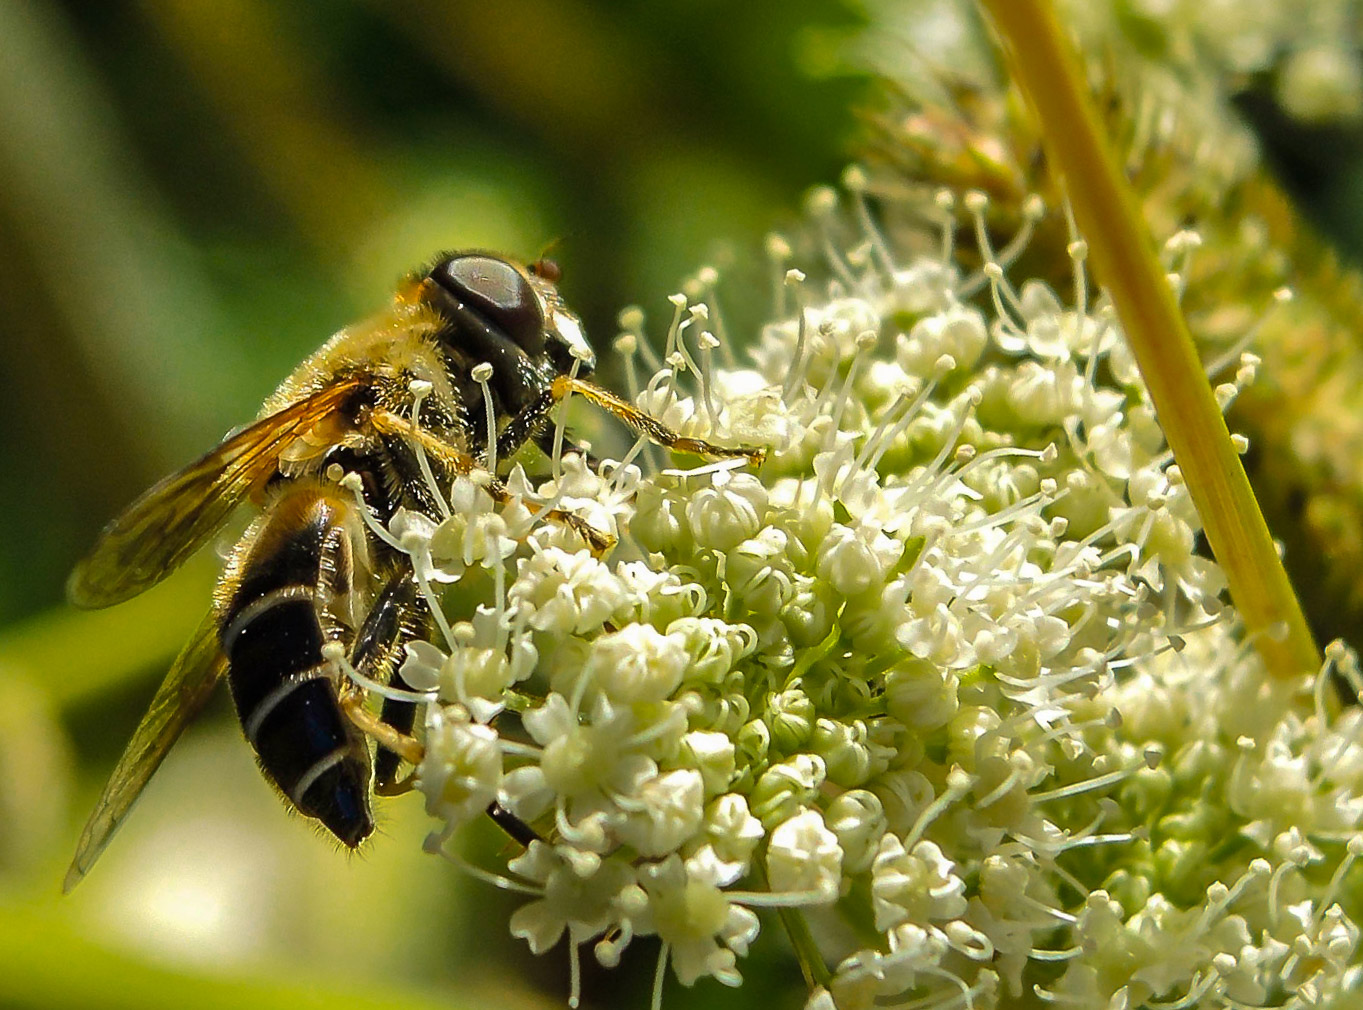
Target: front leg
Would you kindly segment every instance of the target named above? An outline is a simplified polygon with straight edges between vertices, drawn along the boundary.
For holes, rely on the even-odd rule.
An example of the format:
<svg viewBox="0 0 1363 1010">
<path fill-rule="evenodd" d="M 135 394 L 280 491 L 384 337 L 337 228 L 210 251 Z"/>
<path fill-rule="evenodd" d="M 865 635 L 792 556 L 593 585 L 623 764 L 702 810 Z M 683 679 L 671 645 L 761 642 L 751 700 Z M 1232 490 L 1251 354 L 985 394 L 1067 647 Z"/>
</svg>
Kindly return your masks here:
<svg viewBox="0 0 1363 1010">
<path fill-rule="evenodd" d="M 705 440 L 683 435 L 613 392 L 582 379 L 561 375 L 506 426 L 498 440 L 498 458 L 505 458 L 519 449 L 526 441 L 537 437 L 544 429 L 553 408 L 573 392 L 618 418 L 633 431 L 668 449 L 718 458 L 744 458 L 753 466 L 761 465 L 766 455 L 766 449 L 758 447 L 724 447 Z"/>
</svg>

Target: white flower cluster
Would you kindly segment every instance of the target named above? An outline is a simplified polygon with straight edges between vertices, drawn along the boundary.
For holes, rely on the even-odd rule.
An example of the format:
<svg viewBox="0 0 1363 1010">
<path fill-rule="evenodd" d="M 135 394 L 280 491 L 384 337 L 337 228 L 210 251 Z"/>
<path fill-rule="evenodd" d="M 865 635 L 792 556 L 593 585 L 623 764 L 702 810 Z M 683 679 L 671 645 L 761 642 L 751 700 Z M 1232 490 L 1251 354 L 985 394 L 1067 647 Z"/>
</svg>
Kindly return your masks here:
<svg viewBox="0 0 1363 1010">
<path fill-rule="evenodd" d="M 1363 62 L 1359 48 L 1363 35 L 1358 0 L 1125 0 L 1121 3 L 1094 3 L 1089 0 L 1070 0 L 1064 4 L 1066 15 L 1087 38 L 1113 38 L 1124 34 L 1129 44 L 1153 64 L 1163 64 L 1198 87 L 1224 94 L 1247 87 L 1256 75 L 1270 79 L 1275 97 L 1287 115 L 1311 124 L 1358 120 L 1363 114 Z"/>
<path fill-rule="evenodd" d="M 1356 125 L 1363 116 L 1363 8 L 1357 0 L 1060 0 L 1056 7 L 1066 29 L 1083 41 L 1086 52 L 1102 53 L 1125 69 L 1142 68 L 1142 88 L 1183 95 L 1187 104 L 1222 106 L 1233 95 L 1253 88 L 1267 90 L 1286 115 L 1307 125 Z M 931 82 L 922 80 L 924 66 L 986 79 L 995 63 L 991 42 L 981 33 L 977 7 L 971 0 L 870 0 L 867 31 L 850 46 L 851 61 L 889 79 L 904 81 L 914 95 L 932 94 Z"/>
<path fill-rule="evenodd" d="M 917 1008 L 988 1007 L 1036 1000 L 1083 1008 L 1321 1006 L 1359 981 L 1357 921 L 1363 899 L 1363 727 L 1359 708 L 1338 715 L 1327 696 L 1329 669 L 1299 682 L 1270 681 L 1224 607 L 1221 571 L 1196 550 L 1197 516 L 1104 300 L 1089 301 L 1076 239 L 1074 292 L 1008 280 L 1008 253 L 967 274 L 953 260 L 949 233 L 938 255 L 897 261 L 857 200 L 859 234 L 818 283 L 788 267 L 789 248 L 769 243 L 779 296 L 747 368 L 713 369 L 709 278 L 696 302 L 678 299 L 663 366 L 637 397 L 638 404 L 680 431 L 724 443 L 769 447 L 758 472 L 732 463 L 609 464 L 592 473 L 575 454 L 536 488 L 512 471 L 513 505 L 497 509 L 476 481 L 460 479 L 449 519 L 400 516 L 393 527 L 429 595 L 441 583 L 480 580 L 483 603 L 446 597 L 441 642 L 411 646 L 403 675 L 430 699 L 419 773 L 428 811 L 441 823 L 428 848 L 448 852 L 452 836 L 495 801 L 540 838 L 504 867 L 533 898 L 514 915 L 510 929 L 539 953 L 565 936 L 609 967 L 637 935 L 655 935 L 681 983 L 741 981 L 738 962 L 760 932 L 757 908 L 819 919 L 820 950 L 794 938 L 806 971 L 819 982 L 811 1004 L 850 1010 L 905 1000 Z M 569 510 L 620 540 L 605 558 L 539 507 Z M 813 201 L 829 250 L 848 247 L 832 191 Z M 1253 376 L 1251 355 L 1219 391 L 1225 403 Z M 1331 661 L 1359 684 L 1349 656 Z"/>
</svg>

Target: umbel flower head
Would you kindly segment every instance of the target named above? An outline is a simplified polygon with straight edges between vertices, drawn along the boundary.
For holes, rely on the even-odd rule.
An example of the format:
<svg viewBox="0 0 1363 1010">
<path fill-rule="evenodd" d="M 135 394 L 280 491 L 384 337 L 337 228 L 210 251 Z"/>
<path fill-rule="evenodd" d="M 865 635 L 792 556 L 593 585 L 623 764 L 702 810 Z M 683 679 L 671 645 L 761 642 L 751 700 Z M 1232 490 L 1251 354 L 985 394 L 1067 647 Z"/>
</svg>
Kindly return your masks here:
<svg viewBox="0 0 1363 1010">
<path fill-rule="evenodd" d="M 453 859 L 456 836 L 494 800 L 539 835 L 497 878 L 528 896 L 508 926 L 538 954 L 567 939 L 576 993 L 580 949 L 611 967 L 640 935 L 662 940 L 659 975 L 740 985 L 743 955 L 778 919 L 819 926 L 790 932 L 816 1007 L 1186 1007 L 1323 1006 L 1358 984 L 1363 738 L 1359 709 L 1331 705 L 1334 672 L 1361 686 L 1352 656 L 1337 647 L 1315 677 L 1269 679 L 1224 599 L 1221 570 L 1197 550 L 1198 520 L 1107 302 L 1088 289 L 1080 237 L 1069 242 L 1074 274 L 1063 291 L 1009 271 L 1026 238 L 995 254 L 983 229 L 983 194 L 940 195 L 944 222 L 958 200 L 979 222 L 980 269 L 958 265 L 949 222 L 924 254 L 899 252 L 873 224 L 854 170 L 849 213 L 830 189 L 810 201 L 824 261 L 798 269 L 784 240 L 769 242 L 775 301 L 744 365 L 735 361 L 706 273 L 691 299 L 678 295 L 662 361 L 635 401 L 690 436 L 769 448 L 762 467 L 659 457 L 642 442 L 596 471 L 571 454 L 539 485 L 513 469 L 514 504 L 497 509 L 474 480 L 460 479 L 444 522 L 400 514 L 392 525 L 429 597 L 451 581 L 436 643 L 410 646 L 402 675 L 429 703 L 419 784 L 435 826 L 426 846 Z M 594 557 L 570 528 L 541 519 L 545 502 L 573 512 L 619 539 L 609 556 Z M 1242 353 L 1216 381 L 1223 404 L 1253 379 L 1256 358 Z M 641 314 L 629 311 L 618 347 L 642 349 Z M 1188 257 L 1186 233 L 1166 248 L 1173 273 Z"/>
</svg>

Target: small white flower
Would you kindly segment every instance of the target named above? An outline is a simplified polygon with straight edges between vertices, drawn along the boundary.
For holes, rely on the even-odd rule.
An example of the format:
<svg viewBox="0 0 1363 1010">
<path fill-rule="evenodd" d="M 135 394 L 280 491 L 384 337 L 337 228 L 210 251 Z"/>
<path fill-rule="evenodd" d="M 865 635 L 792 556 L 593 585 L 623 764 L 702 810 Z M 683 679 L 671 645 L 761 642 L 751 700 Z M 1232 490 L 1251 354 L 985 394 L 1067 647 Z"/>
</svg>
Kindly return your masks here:
<svg viewBox="0 0 1363 1010">
<path fill-rule="evenodd" d="M 428 713 L 425 752 L 417 771 L 419 788 L 425 796 L 427 812 L 446 822 L 447 828 L 452 829 L 482 814 L 496 798 L 502 775 L 502 751 L 497 734 L 488 727 L 456 718 L 456 710 L 431 707 Z"/>
<path fill-rule="evenodd" d="M 454 483 L 450 499 L 451 514 L 437 526 L 430 538 L 432 556 L 448 575 L 459 575 L 465 568 L 475 565 L 490 567 L 500 564 L 514 553 L 517 542 L 510 536 L 506 519 L 495 511 L 494 502 L 485 489 L 475 485 L 468 477 L 460 476 Z"/>
<path fill-rule="evenodd" d="M 605 564 L 593 557 L 585 549 L 571 553 L 549 546 L 523 562 L 508 595 L 512 603 L 523 609 L 531 627 L 540 631 L 579 635 L 597 629 L 618 610 L 630 602 L 627 589 Z"/>
<path fill-rule="evenodd" d="M 713 475 L 711 487 L 698 489 L 688 496 L 685 511 L 687 523 L 698 545 L 725 551 L 730 550 L 758 532 L 767 507 L 767 491 L 752 474 L 722 472 Z"/>
<path fill-rule="evenodd" d="M 853 789 L 838 796 L 829 806 L 824 816 L 827 827 L 833 831 L 843 852 L 843 866 L 848 873 L 858 873 L 870 867 L 888 825 L 881 800 L 874 794 L 864 789 Z"/>
<path fill-rule="evenodd" d="M 434 691 L 438 688 L 445 663 L 448 657 L 431 643 L 421 640 L 407 643 L 404 647 L 405 657 L 399 669 L 401 677 L 412 690 L 425 692 Z"/>
<path fill-rule="evenodd" d="M 725 733 L 713 731 L 697 730 L 686 734 L 682 742 L 681 760 L 697 769 L 702 777 L 707 795 L 716 795 L 728 788 L 736 773 L 736 751 L 734 741 Z"/>
<path fill-rule="evenodd" d="M 631 795 L 617 800 L 628 816 L 615 827 L 618 837 L 644 857 L 660 857 L 674 851 L 698 833 L 704 814 L 704 789 L 701 774 L 693 769 L 679 769 L 660 774 L 641 782 Z"/>
<path fill-rule="evenodd" d="M 508 868 L 518 875 L 543 887 L 543 897 L 521 907 L 512 915 L 510 926 L 513 935 L 526 940 L 533 954 L 539 954 L 553 946 L 567 929 L 571 943 L 578 944 L 604 931 L 622 917 L 622 911 L 630 907 L 629 892 L 635 885 L 635 872 L 626 860 L 609 858 L 585 864 L 566 858 L 563 852 L 543 842 L 533 840 L 526 852 L 508 863 Z"/>
<path fill-rule="evenodd" d="M 662 701 L 673 694 L 681 682 L 688 660 L 683 640 L 679 637 L 660 633 L 650 625 L 632 624 L 618 631 L 602 634 L 593 641 L 587 656 L 583 672 L 591 686 L 599 690 L 613 702 L 623 704 Z"/>
<path fill-rule="evenodd" d="M 679 981 L 688 986 L 700 978 L 710 976 L 727 985 L 736 986 L 742 982 L 736 966 L 736 955 L 744 954 L 760 928 L 757 918 L 750 910 L 730 901 L 718 885 L 725 875 L 718 861 L 703 855 L 708 849 L 684 862 L 675 854 L 659 863 L 647 864 L 640 869 L 640 878 L 649 900 L 646 913 L 640 917 L 637 928 L 644 932 L 654 932 L 669 946 L 672 968 Z"/>
<path fill-rule="evenodd" d="M 611 815 L 611 796 L 633 796 L 644 782 L 657 774 L 657 763 L 632 747 L 631 732 L 635 725 L 628 712 L 612 713 L 603 710 L 601 719 L 581 725 L 562 695 L 551 694 L 544 705 L 523 715 L 524 726 L 544 749 L 539 763 L 514 770 L 507 775 L 503 791 L 508 806 L 522 818 L 533 820 L 555 799 L 564 806 L 571 821 L 599 813 L 609 821 L 621 820 L 624 814 Z"/>
<path fill-rule="evenodd" d="M 424 514 L 400 507 L 389 522 L 389 531 L 411 558 L 414 572 L 418 579 L 439 583 L 451 583 L 459 580 L 463 571 L 463 566 L 457 565 L 447 568 L 450 558 L 434 556 L 432 542 L 438 527 L 436 522 Z"/>
<path fill-rule="evenodd" d="M 716 858 L 723 864 L 722 883 L 731 883 L 745 873 L 758 843 L 765 834 L 762 825 L 749 811 L 746 799 L 741 794 L 729 793 L 715 799 L 707 808 L 705 816 L 705 837 Z"/>
<path fill-rule="evenodd" d="M 898 339 L 897 354 L 898 364 L 910 375 L 931 375 L 939 359 L 946 355 L 952 359 L 957 369 L 969 369 L 974 367 L 987 345 L 988 335 L 983 317 L 975 309 L 953 304 L 942 312 L 924 317 L 914 324 L 908 334 L 901 334 Z"/>
<path fill-rule="evenodd" d="M 902 840 L 894 834 L 884 834 L 872 866 L 872 902 L 878 931 L 886 932 L 905 921 L 925 925 L 959 917 L 966 911 L 965 884 L 955 872 L 953 864 L 933 842 L 918 841 L 911 852 L 906 851 Z"/>
<path fill-rule="evenodd" d="M 826 579 L 841 595 L 856 596 L 882 584 L 903 550 L 903 544 L 889 537 L 872 525 L 864 524 L 853 527 L 835 524 L 819 550 L 817 571 L 820 577 Z"/>
<path fill-rule="evenodd" d="M 805 900 L 811 904 L 835 901 L 839 892 L 843 854 L 837 838 L 825 825 L 823 817 L 814 809 L 805 809 L 784 821 L 772 831 L 766 857 L 768 876 L 773 893 L 792 893 L 806 895 Z"/>
</svg>

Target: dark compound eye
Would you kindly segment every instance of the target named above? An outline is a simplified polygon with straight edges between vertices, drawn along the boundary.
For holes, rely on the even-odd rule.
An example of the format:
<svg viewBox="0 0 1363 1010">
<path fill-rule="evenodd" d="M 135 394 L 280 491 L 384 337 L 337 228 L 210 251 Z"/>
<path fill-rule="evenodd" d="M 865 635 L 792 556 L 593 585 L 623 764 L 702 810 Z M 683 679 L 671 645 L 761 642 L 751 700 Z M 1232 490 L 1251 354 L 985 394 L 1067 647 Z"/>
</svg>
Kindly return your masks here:
<svg viewBox="0 0 1363 1010">
<path fill-rule="evenodd" d="M 477 313 L 489 324 L 499 330 L 530 354 L 538 354 L 544 349 L 544 319 L 538 297 L 525 276 L 507 261 L 485 255 L 462 255 L 443 261 L 431 270 L 430 277 L 465 307 Z"/>
</svg>

